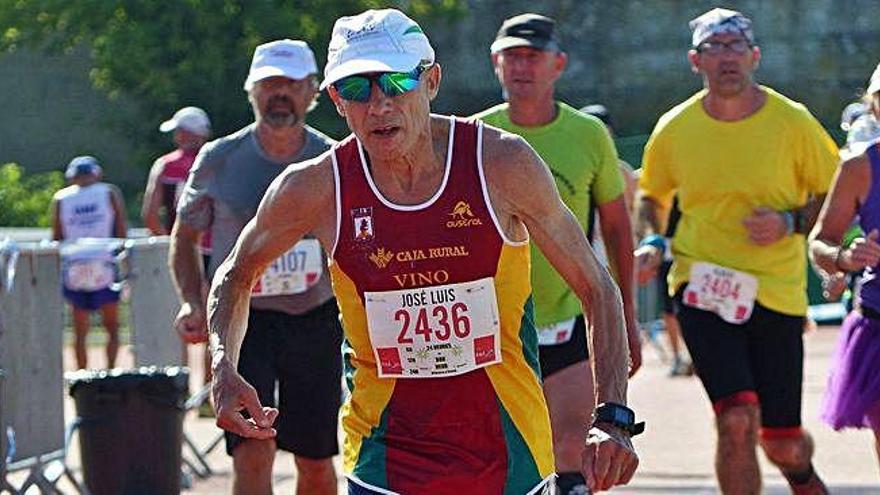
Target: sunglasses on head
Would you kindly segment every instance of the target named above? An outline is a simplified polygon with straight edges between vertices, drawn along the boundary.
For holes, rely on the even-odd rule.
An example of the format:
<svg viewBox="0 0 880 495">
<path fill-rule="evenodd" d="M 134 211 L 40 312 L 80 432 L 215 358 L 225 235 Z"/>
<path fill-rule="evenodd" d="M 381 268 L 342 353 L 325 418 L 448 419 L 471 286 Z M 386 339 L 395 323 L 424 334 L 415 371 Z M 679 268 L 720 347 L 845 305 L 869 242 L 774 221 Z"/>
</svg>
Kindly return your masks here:
<svg viewBox="0 0 880 495">
<path fill-rule="evenodd" d="M 341 98 L 349 101 L 366 102 L 370 99 L 372 85 L 373 81 L 387 97 L 395 97 L 411 91 L 418 87 L 421 75 L 428 68 L 420 65 L 411 71 L 405 72 L 387 72 L 371 75 L 354 75 L 343 78 L 332 84 Z"/>
</svg>

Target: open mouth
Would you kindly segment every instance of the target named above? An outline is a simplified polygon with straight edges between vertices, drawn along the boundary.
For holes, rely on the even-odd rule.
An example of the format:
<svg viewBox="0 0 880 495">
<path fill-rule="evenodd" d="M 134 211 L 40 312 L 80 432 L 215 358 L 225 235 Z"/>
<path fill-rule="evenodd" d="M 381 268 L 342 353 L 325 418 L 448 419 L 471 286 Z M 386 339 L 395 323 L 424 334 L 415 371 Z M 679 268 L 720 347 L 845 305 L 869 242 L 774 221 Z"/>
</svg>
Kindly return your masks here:
<svg viewBox="0 0 880 495">
<path fill-rule="evenodd" d="M 397 126 L 393 126 L 389 125 L 387 126 L 383 126 L 375 128 L 370 132 L 375 136 L 385 138 L 393 136 L 401 129 Z"/>
</svg>

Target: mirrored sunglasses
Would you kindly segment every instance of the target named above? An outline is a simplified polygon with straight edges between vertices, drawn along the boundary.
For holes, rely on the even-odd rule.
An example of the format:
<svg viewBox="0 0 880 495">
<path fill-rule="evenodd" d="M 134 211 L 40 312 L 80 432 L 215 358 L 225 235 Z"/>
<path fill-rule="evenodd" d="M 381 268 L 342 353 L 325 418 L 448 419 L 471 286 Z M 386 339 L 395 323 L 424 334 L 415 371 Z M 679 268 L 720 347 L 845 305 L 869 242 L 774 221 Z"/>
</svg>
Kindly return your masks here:
<svg viewBox="0 0 880 495">
<path fill-rule="evenodd" d="M 365 102 L 369 101 L 373 81 L 387 97 L 395 97 L 411 91 L 418 87 L 421 74 L 428 69 L 423 66 L 418 66 L 410 72 L 388 72 L 371 75 L 355 75 L 346 77 L 337 81 L 333 85 L 340 97 L 348 101 Z"/>
</svg>

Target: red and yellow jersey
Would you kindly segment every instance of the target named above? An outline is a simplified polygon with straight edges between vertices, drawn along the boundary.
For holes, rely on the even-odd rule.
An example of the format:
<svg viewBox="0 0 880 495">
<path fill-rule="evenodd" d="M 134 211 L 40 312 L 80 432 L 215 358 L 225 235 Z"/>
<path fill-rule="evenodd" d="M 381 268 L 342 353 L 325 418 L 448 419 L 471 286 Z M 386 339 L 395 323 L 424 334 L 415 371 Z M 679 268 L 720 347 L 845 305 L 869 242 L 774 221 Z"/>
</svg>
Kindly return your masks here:
<svg viewBox="0 0 880 495">
<path fill-rule="evenodd" d="M 460 494 L 465 493 L 525 494 L 537 489 L 554 471 L 549 419 L 541 388 L 536 331 L 533 325 L 528 242 L 513 242 L 505 238 L 489 202 L 481 163 L 482 125 L 451 118 L 448 156 L 443 181 L 435 195 L 419 205 L 397 205 L 383 196 L 374 183 L 361 144 L 353 137 L 338 144 L 333 153 L 337 208 L 337 240 L 329 267 L 346 334 L 343 355 L 350 398 L 343 408 L 344 470 L 351 481 L 369 488 L 396 493 Z"/>
</svg>

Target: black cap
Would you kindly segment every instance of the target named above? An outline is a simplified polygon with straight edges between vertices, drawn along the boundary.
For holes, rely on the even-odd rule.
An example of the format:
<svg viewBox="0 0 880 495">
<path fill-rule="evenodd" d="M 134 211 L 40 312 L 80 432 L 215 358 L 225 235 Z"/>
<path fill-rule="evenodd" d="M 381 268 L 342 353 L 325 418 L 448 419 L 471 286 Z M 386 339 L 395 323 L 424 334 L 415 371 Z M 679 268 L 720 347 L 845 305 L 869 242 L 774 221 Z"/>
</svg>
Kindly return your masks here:
<svg viewBox="0 0 880 495">
<path fill-rule="evenodd" d="M 506 19 L 502 24 L 490 49 L 492 53 L 497 53 L 505 49 L 524 46 L 544 50 L 561 50 L 555 32 L 555 21 L 549 17 L 532 13 L 525 13 Z"/>
</svg>

